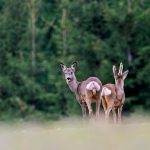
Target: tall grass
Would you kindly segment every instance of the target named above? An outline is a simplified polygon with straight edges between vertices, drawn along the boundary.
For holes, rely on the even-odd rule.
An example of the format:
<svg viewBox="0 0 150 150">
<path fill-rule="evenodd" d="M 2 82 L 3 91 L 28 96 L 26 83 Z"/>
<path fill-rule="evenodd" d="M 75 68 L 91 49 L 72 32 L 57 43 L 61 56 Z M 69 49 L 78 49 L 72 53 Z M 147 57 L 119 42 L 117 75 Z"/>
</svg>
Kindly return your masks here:
<svg viewBox="0 0 150 150">
<path fill-rule="evenodd" d="M 150 147 L 150 119 L 133 119 L 133 116 L 131 119 L 125 120 L 123 124 L 117 125 L 111 124 L 107 124 L 102 121 L 98 122 L 91 122 L 87 121 L 83 122 L 82 120 L 73 118 L 71 119 L 65 119 L 60 121 L 48 123 L 25 123 L 13 124 L 9 125 L 3 124 L 0 125 L 0 150 L 148 150 Z"/>
</svg>

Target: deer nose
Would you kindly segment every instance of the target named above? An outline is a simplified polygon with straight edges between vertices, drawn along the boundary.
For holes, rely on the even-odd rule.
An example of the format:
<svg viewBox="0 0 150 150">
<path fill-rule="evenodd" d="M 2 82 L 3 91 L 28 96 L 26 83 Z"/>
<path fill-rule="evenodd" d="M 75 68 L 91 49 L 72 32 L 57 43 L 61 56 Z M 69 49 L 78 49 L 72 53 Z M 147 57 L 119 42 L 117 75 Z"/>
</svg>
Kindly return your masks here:
<svg viewBox="0 0 150 150">
<path fill-rule="evenodd" d="M 67 77 L 67 80 L 71 80 L 71 78 Z"/>
</svg>

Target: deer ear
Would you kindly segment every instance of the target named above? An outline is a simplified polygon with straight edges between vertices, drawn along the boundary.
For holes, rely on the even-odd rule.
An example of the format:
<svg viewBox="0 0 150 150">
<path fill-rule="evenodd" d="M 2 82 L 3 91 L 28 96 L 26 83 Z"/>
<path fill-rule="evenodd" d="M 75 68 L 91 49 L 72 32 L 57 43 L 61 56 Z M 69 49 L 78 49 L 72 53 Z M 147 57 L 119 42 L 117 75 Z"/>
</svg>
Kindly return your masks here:
<svg viewBox="0 0 150 150">
<path fill-rule="evenodd" d="M 124 72 L 123 74 L 123 78 L 124 80 L 127 76 L 129 71 L 128 70 Z"/>
<path fill-rule="evenodd" d="M 68 68 L 62 63 L 60 63 L 61 68 L 63 72 Z"/>
<path fill-rule="evenodd" d="M 75 62 L 71 65 L 71 69 L 75 72 L 77 68 L 77 62 Z"/>
</svg>

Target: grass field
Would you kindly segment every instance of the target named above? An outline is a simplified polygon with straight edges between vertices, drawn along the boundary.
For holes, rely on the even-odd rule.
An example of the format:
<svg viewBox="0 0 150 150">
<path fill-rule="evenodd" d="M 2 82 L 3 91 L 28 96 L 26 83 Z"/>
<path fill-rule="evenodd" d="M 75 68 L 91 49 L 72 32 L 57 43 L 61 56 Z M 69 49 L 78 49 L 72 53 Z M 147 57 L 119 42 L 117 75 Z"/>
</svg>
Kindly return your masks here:
<svg viewBox="0 0 150 150">
<path fill-rule="evenodd" d="M 105 124 L 101 122 L 97 123 L 82 122 L 84 121 L 73 118 L 71 119 L 65 119 L 60 121 L 47 123 L 30 123 L 32 122 L 25 123 L 5 124 L 1 123 L 0 128 L 0 150 L 146 150 L 150 149 L 150 121 L 147 119 L 137 119 L 135 120 L 131 119 L 127 120 L 124 124 L 121 125 Z"/>
</svg>

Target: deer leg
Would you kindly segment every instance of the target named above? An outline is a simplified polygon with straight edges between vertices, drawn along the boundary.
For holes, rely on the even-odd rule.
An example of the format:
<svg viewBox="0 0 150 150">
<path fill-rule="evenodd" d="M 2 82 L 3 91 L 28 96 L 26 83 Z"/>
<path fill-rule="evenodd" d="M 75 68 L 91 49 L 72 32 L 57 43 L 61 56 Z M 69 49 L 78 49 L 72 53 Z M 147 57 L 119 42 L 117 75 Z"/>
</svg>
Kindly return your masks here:
<svg viewBox="0 0 150 150">
<path fill-rule="evenodd" d="M 109 120 L 109 116 L 110 112 L 112 109 L 112 107 L 108 107 L 106 111 L 105 112 L 105 121 L 108 122 Z"/>
<path fill-rule="evenodd" d="M 91 106 L 91 102 L 90 99 L 86 99 L 88 100 L 86 101 L 89 113 L 90 119 L 94 118 L 93 117 L 93 111 Z"/>
<path fill-rule="evenodd" d="M 84 101 L 81 105 L 83 117 L 84 120 L 86 117 L 86 105 Z"/>
<path fill-rule="evenodd" d="M 96 101 L 96 120 L 100 119 L 99 118 L 99 112 L 100 114 L 99 110 L 100 112 L 100 107 L 101 99 L 98 99 L 98 101 Z"/>
<path fill-rule="evenodd" d="M 118 107 L 118 122 L 121 123 L 122 121 L 122 111 L 123 107 L 122 105 L 119 109 Z"/>
<path fill-rule="evenodd" d="M 113 120 L 116 125 L 117 120 L 116 109 L 114 108 L 112 109 L 113 115 Z"/>
<path fill-rule="evenodd" d="M 106 111 L 107 107 L 107 105 L 105 101 L 105 100 L 104 96 L 102 99 L 102 103 L 104 111 Z"/>
<path fill-rule="evenodd" d="M 107 107 L 107 105 L 105 97 L 102 98 L 102 103 L 105 115 L 105 121 L 108 121 L 109 115 L 109 111 Z"/>
<path fill-rule="evenodd" d="M 110 112 L 112 109 L 113 105 L 113 101 L 107 98 L 109 97 L 106 96 L 104 97 L 103 98 L 103 105 L 105 112 L 105 121 L 108 122 L 109 120 L 109 116 Z"/>
</svg>

